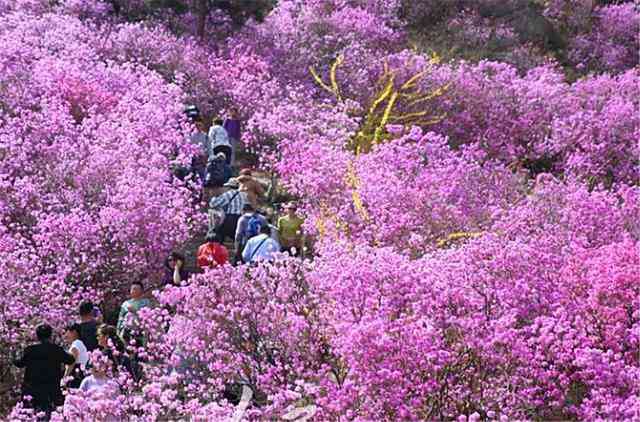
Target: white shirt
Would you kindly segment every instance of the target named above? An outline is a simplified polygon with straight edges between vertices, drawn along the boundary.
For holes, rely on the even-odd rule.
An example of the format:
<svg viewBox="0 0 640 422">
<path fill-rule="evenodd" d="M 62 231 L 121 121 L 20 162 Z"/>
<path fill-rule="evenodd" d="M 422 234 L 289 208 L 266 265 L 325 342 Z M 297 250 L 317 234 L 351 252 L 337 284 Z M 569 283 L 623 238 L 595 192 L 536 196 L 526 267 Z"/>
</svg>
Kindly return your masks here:
<svg viewBox="0 0 640 422">
<path fill-rule="evenodd" d="M 209 130 L 208 135 L 209 141 L 208 148 L 209 148 L 208 155 L 212 158 L 214 149 L 219 146 L 228 146 L 231 151 L 232 148 L 229 142 L 228 134 L 226 130 L 222 126 L 218 125 L 213 125 Z"/>
<path fill-rule="evenodd" d="M 248 240 L 242 254 L 243 261 L 246 263 L 264 260 L 272 260 L 275 258 L 274 254 L 280 252 L 280 244 L 272 238 L 263 233 L 259 235 L 255 236 Z"/>
<path fill-rule="evenodd" d="M 83 371 L 84 370 L 89 359 L 88 351 L 86 347 L 82 341 L 76 338 L 72 343 L 69 349 L 69 353 L 73 354 L 71 350 L 76 349 L 78 352 L 78 356 L 76 359 L 76 363 L 80 365 Z"/>
<path fill-rule="evenodd" d="M 99 391 L 104 390 L 108 383 L 108 378 L 97 378 L 91 375 L 84 378 L 81 383 L 79 389 L 84 392 Z"/>
</svg>

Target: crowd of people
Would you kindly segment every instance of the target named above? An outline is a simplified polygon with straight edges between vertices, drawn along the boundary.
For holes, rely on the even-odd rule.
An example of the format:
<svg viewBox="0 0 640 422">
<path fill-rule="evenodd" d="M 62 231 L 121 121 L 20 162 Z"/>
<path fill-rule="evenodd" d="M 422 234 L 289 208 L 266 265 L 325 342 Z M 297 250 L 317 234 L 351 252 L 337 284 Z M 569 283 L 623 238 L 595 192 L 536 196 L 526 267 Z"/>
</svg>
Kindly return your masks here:
<svg viewBox="0 0 640 422">
<path fill-rule="evenodd" d="M 294 203 L 287 203 L 282 207 L 283 215 L 276 219 L 260 209 L 265 200 L 266 188 L 249 168 L 237 169 L 237 151 L 240 144 L 240 122 L 237 109 L 232 109 L 228 119 L 214 118 L 208 129 L 196 106 L 188 106 L 185 112 L 197 130 L 188 139 L 199 149 L 188 167 L 176 168 L 174 174 L 179 178 L 192 180 L 202 189 L 201 194 L 208 206 L 208 224 L 205 242 L 197 248 L 196 263 L 200 270 L 223 265 L 256 264 L 260 261 L 271 261 L 282 251 L 297 257 L 304 250 L 304 238 L 301 230 L 304 220 L 299 216 Z M 98 307 L 89 301 L 79 304 L 77 320 L 68 324 L 62 332 L 62 338 L 68 345 L 66 350 L 53 342 L 54 329 L 45 322 L 37 326 L 35 332 L 37 343 L 26 347 L 13 361 L 14 365 L 25 370 L 22 391 L 23 405 L 48 414 L 54 409 L 64 403 L 64 390 L 76 389 L 85 392 L 106 390 L 119 373 L 125 372 L 136 380 L 141 377 L 139 349 L 145 345 L 145 336 L 139 321 L 139 312 L 153 303 L 146 297 L 143 282 L 135 281 L 130 285 L 129 297 L 120 305 L 116 326 L 105 324 Z M 178 286 L 189 278 L 184 254 L 174 251 L 165 260 L 164 284 Z M 229 248 L 233 248 L 234 253 L 230 255 Z"/>
<path fill-rule="evenodd" d="M 22 386 L 23 405 L 41 412 L 50 413 L 54 408 L 64 403 L 63 389 L 78 389 L 85 392 L 106 388 L 108 382 L 120 370 L 127 370 L 134 378 L 140 374 L 136 372 L 133 355 L 127 352 L 122 336 L 126 330 L 132 330 L 135 326 L 123 311 L 134 313 L 141 308 L 149 304 L 148 300 L 141 300 L 141 283 L 133 283 L 131 290 L 131 298 L 123 303 L 117 326 L 122 329 L 120 336 L 115 327 L 103 323 L 99 310 L 90 302 L 83 302 L 78 308 L 78 322 L 69 323 L 64 329 L 62 338 L 69 345 L 66 350 L 53 342 L 53 329 L 49 324 L 43 323 L 37 326 L 35 332 L 37 343 L 28 346 L 13 361 L 14 365 L 25 370 Z"/>
<path fill-rule="evenodd" d="M 215 117 L 208 131 L 197 106 L 188 106 L 187 113 L 197 130 L 189 139 L 201 152 L 193 158 L 190 168 L 183 169 L 182 176 L 190 175 L 201 184 L 203 196 L 208 203 L 208 230 L 205 243 L 198 249 L 198 264 L 200 268 L 224 264 L 228 261 L 233 265 L 274 259 L 277 252 L 286 252 L 298 256 L 304 250 L 304 240 L 301 230 L 304 220 L 296 214 L 296 206 L 292 202 L 283 207 L 285 214 L 274 222 L 260 209 L 267 189 L 249 168 L 237 169 L 237 151 L 240 144 L 241 124 L 237 108 L 232 108 L 229 117 L 225 119 Z M 232 243 L 235 253 L 231 257 L 224 243 L 227 239 Z M 232 176 L 237 170 L 237 178 Z"/>
</svg>

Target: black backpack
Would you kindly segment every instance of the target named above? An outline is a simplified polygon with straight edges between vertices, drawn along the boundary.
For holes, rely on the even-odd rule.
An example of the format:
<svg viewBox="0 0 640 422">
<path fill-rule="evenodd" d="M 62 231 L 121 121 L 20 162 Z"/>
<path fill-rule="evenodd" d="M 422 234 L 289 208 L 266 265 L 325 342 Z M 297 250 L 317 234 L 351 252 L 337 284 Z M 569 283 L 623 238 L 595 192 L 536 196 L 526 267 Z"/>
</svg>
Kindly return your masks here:
<svg viewBox="0 0 640 422">
<path fill-rule="evenodd" d="M 208 163 L 207 168 L 204 184 L 207 187 L 222 187 L 225 182 L 225 159 L 215 158 Z"/>
</svg>

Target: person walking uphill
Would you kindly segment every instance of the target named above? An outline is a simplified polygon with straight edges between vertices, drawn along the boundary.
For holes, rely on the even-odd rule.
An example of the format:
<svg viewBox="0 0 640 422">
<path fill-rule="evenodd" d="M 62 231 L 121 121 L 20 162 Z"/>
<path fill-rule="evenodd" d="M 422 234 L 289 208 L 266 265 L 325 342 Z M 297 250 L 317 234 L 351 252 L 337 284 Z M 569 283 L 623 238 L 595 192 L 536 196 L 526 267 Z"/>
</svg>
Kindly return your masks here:
<svg viewBox="0 0 640 422">
<path fill-rule="evenodd" d="M 259 261 L 273 261 L 275 258 L 275 254 L 279 252 L 281 247 L 277 241 L 270 237 L 271 228 L 266 224 L 261 227 L 261 232 L 260 234 L 249 239 L 242 253 L 242 258 L 245 263 L 255 263 Z"/>
<path fill-rule="evenodd" d="M 247 202 L 243 208 L 243 214 L 238 221 L 235 236 L 234 244 L 236 252 L 235 262 L 239 262 L 242 258 L 241 254 L 248 240 L 260 234 L 262 226 L 268 225 L 266 218 L 257 212 L 253 205 Z"/>
<path fill-rule="evenodd" d="M 229 117 L 224 120 L 223 127 L 227 131 L 232 148 L 231 165 L 235 165 L 236 154 L 239 147 L 241 134 L 241 123 L 238 110 L 236 107 L 230 109 Z"/>
<path fill-rule="evenodd" d="M 215 227 L 209 227 L 210 232 L 215 229 L 216 241 L 222 244 L 227 237 L 235 240 L 236 227 L 244 206 L 248 203 L 247 193 L 232 189 L 216 197 L 211 199 L 209 206 L 210 210 L 210 214 L 216 211 L 224 213 L 224 217 L 220 223 Z M 238 186 L 230 181 L 224 186 L 229 187 L 236 187 Z M 212 217 L 210 220 L 214 220 Z"/>
<path fill-rule="evenodd" d="M 48 324 L 39 324 L 36 329 L 36 336 L 39 343 L 26 347 L 21 357 L 14 360 L 14 365 L 20 368 L 25 368 L 22 390 L 23 397 L 31 396 L 31 406 L 27 403 L 27 407 L 32 407 L 41 411 L 49 412 L 64 402 L 60 385 L 62 377 L 62 365 L 72 365 L 76 360 L 73 355 L 68 353 L 60 346 L 51 343 L 52 329 Z"/>
<path fill-rule="evenodd" d="M 246 193 L 250 204 L 257 209 L 259 199 L 264 195 L 265 189 L 263 185 L 253 176 L 250 169 L 242 169 L 239 176 L 235 179 L 239 182 L 239 191 Z"/>
<path fill-rule="evenodd" d="M 223 152 L 219 152 L 207 161 L 204 183 L 204 186 L 210 188 L 221 188 L 231 177 L 231 169 L 227 162 L 226 154 Z"/>
<path fill-rule="evenodd" d="M 209 149 L 209 138 L 207 134 L 204 122 L 201 117 L 199 109 L 194 105 L 190 105 L 185 110 L 186 115 L 196 128 L 196 132 L 190 135 L 189 141 L 196 146 L 199 150 L 197 154 L 193 157 L 190 171 L 194 173 L 199 177 L 201 181 L 204 181 Z"/>
<path fill-rule="evenodd" d="M 205 243 L 199 246 L 197 253 L 197 266 L 202 269 L 220 266 L 224 265 L 228 262 L 229 254 L 226 248 L 216 241 L 215 234 L 209 233 L 205 239 Z"/>
<path fill-rule="evenodd" d="M 233 149 L 229 141 L 229 137 L 227 132 L 223 126 L 223 120 L 219 118 L 214 118 L 213 123 L 208 132 L 209 144 L 208 158 L 211 160 L 220 152 L 224 153 L 226 158 L 227 164 L 231 165 L 231 157 Z"/>
</svg>

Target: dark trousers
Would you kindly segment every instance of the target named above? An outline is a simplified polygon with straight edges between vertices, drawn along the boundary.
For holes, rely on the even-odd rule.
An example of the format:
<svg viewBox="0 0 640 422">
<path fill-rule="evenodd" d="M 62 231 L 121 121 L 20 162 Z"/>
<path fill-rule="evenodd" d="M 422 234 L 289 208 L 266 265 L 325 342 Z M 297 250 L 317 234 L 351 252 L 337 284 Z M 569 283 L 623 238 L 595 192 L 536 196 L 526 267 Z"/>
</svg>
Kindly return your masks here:
<svg viewBox="0 0 640 422">
<path fill-rule="evenodd" d="M 79 366 L 77 363 L 72 373 L 72 375 L 73 379 L 68 382 L 66 386 L 69 388 L 79 388 L 80 385 L 85 376 L 84 372 L 82 370 Z"/>
<path fill-rule="evenodd" d="M 63 404 L 64 400 L 59 382 L 55 384 L 44 384 L 36 386 L 23 386 L 23 396 L 31 396 L 32 398 L 30 402 L 25 402 L 26 407 L 32 408 L 43 411 L 48 412 L 54 409 L 55 407 Z"/>
<path fill-rule="evenodd" d="M 230 237 L 233 241 L 235 238 L 235 234 L 237 225 L 240 215 L 236 214 L 226 214 L 223 223 L 219 225 L 216 229 L 216 241 L 219 243 L 224 243 L 225 238 Z"/>
</svg>

